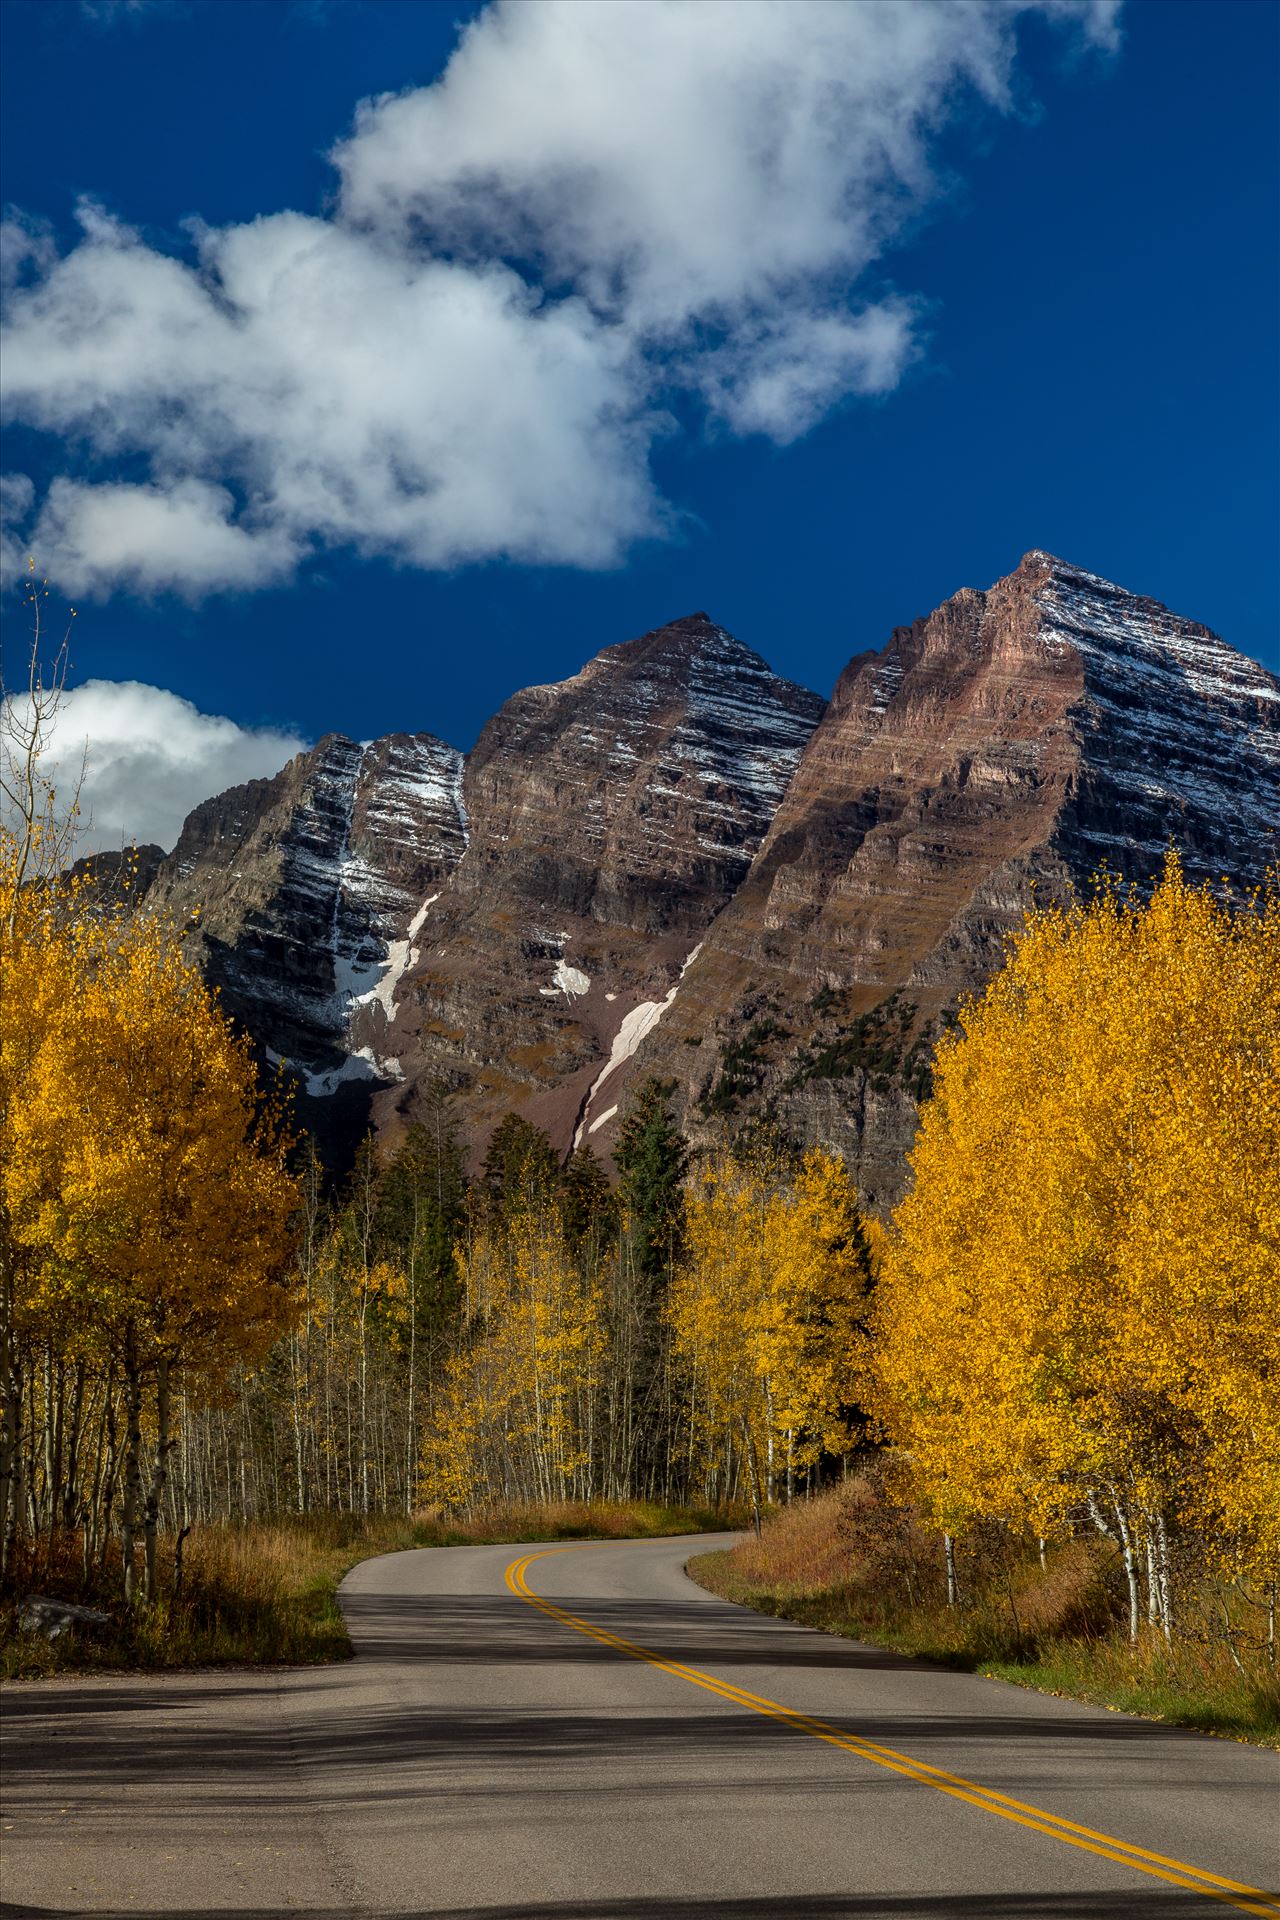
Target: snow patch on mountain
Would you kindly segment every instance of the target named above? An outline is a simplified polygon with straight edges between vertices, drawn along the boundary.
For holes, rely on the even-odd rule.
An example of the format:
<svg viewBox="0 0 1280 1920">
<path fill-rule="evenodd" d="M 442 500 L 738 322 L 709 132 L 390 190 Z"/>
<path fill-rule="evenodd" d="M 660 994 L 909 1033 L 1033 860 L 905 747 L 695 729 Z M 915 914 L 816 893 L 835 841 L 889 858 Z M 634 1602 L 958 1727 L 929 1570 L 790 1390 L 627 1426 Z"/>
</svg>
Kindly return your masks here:
<svg viewBox="0 0 1280 1920">
<path fill-rule="evenodd" d="M 331 1096 L 341 1084 L 360 1081 L 382 1082 L 403 1079 L 403 1071 L 397 1061 L 381 1059 L 369 1047 L 362 1047 L 349 1054 L 337 1068 L 322 1072 L 305 1072 L 303 1076 L 307 1092 L 314 1097 Z"/>
<path fill-rule="evenodd" d="M 540 988 L 541 995 L 553 997 L 561 993 L 570 1000 L 585 995 L 590 989 L 591 983 L 589 975 L 581 969 L 571 966 L 561 958 L 557 963 L 553 977 L 554 986 Z"/>
<path fill-rule="evenodd" d="M 403 939 L 389 941 L 386 951 L 386 958 L 377 981 L 354 1001 L 356 1005 L 379 1004 L 388 1022 L 395 1022 L 399 1008 L 394 996 L 401 980 L 418 962 L 421 952 L 417 942 L 431 907 L 441 897 L 439 890 L 426 899 L 418 909 L 409 925 Z"/>
<path fill-rule="evenodd" d="M 573 1146 L 575 1150 L 580 1144 L 585 1132 L 594 1131 L 596 1126 L 587 1124 L 591 1106 L 598 1090 L 623 1063 L 633 1057 L 643 1041 L 653 1030 L 674 1002 L 686 973 L 701 952 L 703 943 L 699 942 L 690 952 L 682 964 L 676 980 L 663 1000 L 641 1002 L 625 1014 L 612 1044 L 609 1059 L 594 1081 L 583 1104 L 582 1115 L 574 1135 Z M 595 1124 L 602 1125 L 611 1114 L 605 1114 Z"/>
</svg>

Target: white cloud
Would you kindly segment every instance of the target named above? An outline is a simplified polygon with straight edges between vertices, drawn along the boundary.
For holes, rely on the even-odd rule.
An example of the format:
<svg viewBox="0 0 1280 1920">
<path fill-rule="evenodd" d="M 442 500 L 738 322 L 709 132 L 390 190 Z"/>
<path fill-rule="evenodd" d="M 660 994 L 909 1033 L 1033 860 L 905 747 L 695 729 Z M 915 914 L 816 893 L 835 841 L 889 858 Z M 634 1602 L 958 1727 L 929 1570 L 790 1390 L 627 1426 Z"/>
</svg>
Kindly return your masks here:
<svg viewBox="0 0 1280 1920">
<path fill-rule="evenodd" d="M 850 396 L 890 392 L 916 351 L 911 298 L 887 293 L 869 278 L 904 221 L 935 191 L 930 148 L 957 100 L 1008 108 L 1019 12 L 1041 12 L 1099 47 L 1115 41 L 1112 0 L 858 0 L 499 0 L 473 22 L 435 84 L 364 103 L 334 156 L 341 192 L 332 218 L 279 212 L 239 226 L 194 229 L 195 263 L 173 259 L 90 203 L 82 207 L 83 240 L 59 261 L 32 227 L 9 299 L 4 371 L 10 411 L 107 461 L 143 456 L 149 483 L 60 481 L 27 527 L 27 544 L 70 591 L 244 589 L 286 576 L 308 550 L 341 545 L 429 568 L 489 558 L 604 566 L 671 519 L 649 475 L 649 453 L 679 396 L 724 430 L 790 442 Z"/>
<path fill-rule="evenodd" d="M 193 597 L 217 588 L 254 588 L 288 576 L 297 560 L 297 546 L 285 529 L 269 526 L 259 531 L 231 521 L 234 499 L 225 489 L 191 478 L 177 478 L 168 488 L 127 484 L 90 485 L 59 479 L 50 486 L 39 524 L 38 547 L 42 569 L 75 595 L 117 586 L 173 591 Z"/>
<path fill-rule="evenodd" d="M 64 794 L 70 794 L 84 765 L 80 804 L 83 828 L 76 846 L 78 854 L 152 842 L 171 850 L 191 809 L 210 795 L 247 780 L 272 775 L 307 744 L 288 731 L 244 728 L 229 719 L 202 713 L 193 704 L 168 691 L 142 683 L 91 680 L 64 693 L 53 731 L 46 744 L 45 766 Z M 26 707 L 25 695 L 14 702 L 20 711 Z"/>
<path fill-rule="evenodd" d="M 856 274 L 878 254 L 903 196 L 928 187 L 926 138 L 949 97 L 966 81 L 999 106 L 1006 98 L 1015 7 L 866 1 L 848 7 L 822 0 L 747 0 L 731 6 L 674 0 L 539 0 L 489 10 L 472 25 L 438 84 L 362 104 L 353 136 L 335 150 L 346 218 L 401 234 L 416 227 L 469 255 L 534 254 L 556 282 L 568 281 L 631 327 L 681 332 L 692 315 L 725 317 L 822 283 L 831 272 Z"/>
<path fill-rule="evenodd" d="M 783 445 L 806 433 L 845 395 L 871 396 L 893 390 L 914 350 L 911 307 L 903 300 L 886 300 L 859 314 L 798 312 L 757 335 L 745 326 L 722 355 L 705 354 L 698 370 L 702 389 L 715 412 L 738 434 L 760 433 Z"/>
<path fill-rule="evenodd" d="M 48 224 L 9 209 L 0 221 L 0 293 L 7 294 L 26 278 L 48 272 L 57 261 L 57 245 Z"/>
</svg>

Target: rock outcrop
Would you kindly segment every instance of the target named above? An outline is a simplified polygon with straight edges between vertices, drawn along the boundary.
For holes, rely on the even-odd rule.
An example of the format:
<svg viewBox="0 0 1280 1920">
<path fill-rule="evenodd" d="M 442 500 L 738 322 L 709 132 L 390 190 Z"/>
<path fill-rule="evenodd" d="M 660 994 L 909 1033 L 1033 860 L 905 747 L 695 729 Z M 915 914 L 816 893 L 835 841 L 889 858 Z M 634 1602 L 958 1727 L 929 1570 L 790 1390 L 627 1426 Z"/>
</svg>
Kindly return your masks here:
<svg viewBox="0 0 1280 1920">
<path fill-rule="evenodd" d="M 824 702 L 785 680 L 701 613 L 599 654 L 569 681 L 515 694 L 488 725 L 468 759 L 428 734 L 398 735 L 363 746 L 334 734 L 270 779 L 236 787 L 196 808 L 150 886 L 149 902 L 188 921 L 205 971 L 272 1063 L 283 1058 L 298 1075 L 301 1118 L 333 1148 L 365 1123 L 376 1092 L 378 1124 L 393 1130 L 413 1114 L 419 1088 L 440 1077 L 456 1087 L 476 1146 L 503 1111 L 518 1103 L 568 1146 L 584 1095 L 619 1036 L 644 1032 L 643 1006 L 662 999 L 690 951 L 747 873 Z"/>
</svg>

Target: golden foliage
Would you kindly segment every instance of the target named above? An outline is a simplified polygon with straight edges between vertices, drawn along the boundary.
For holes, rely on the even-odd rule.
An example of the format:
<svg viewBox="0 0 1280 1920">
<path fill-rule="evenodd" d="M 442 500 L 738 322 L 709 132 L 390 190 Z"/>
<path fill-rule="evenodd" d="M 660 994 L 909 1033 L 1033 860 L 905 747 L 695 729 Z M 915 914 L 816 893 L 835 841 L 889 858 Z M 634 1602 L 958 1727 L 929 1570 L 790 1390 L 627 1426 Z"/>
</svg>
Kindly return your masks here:
<svg viewBox="0 0 1280 1920">
<path fill-rule="evenodd" d="M 126 1421 L 122 1510 L 127 1594 L 133 1594 L 133 1534 L 145 1530 L 147 1599 L 154 1598 L 157 1523 L 169 1456 L 171 1390 L 260 1360 L 292 1323 L 294 1298 L 285 1278 L 300 1192 L 286 1165 L 287 1137 L 277 1107 L 260 1103 L 249 1043 L 237 1039 L 170 928 L 121 901 L 107 907 L 86 886 L 47 873 L 32 882 L 31 840 L 0 830 L 0 1299 L 5 1403 L 0 1460 L 4 1546 L 23 1523 L 26 1496 L 20 1482 L 20 1408 L 38 1347 L 49 1399 L 69 1360 L 76 1369 L 72 1427 L 78 1434 L 86 1394 L 108 1413 L 115 1379 L 122 1383 Z M 144 1498 L 141 1462 L 145 1395 L 154 1395 L 153 1472 Z M 95 1496 L 105 1526 L 115 1473 L 112 1463 Z M 60 1426 L 49 1447 L 54 1468 L 61 1460 Z"/>
<path fill-rule="evenodd" d="M 1280 899 L 1273 893 L 1236 910 L 1189 884 L 1173 856 L 1149 905 L 1111 886 L 1089 904 L 1032 914 L 1001 973 L 941 1047 L 914 1152 L 915 1189 L 897 1212 L 879 1296 L 878 1405 L 891 1436 L 909 1453 L 915 1485 L 943 1526 L 958 1528 L 976 1516 L 1005 1517 L 1047 1535 L 1084 1502 L 1121 1543 L 1131 1574 L 1143 1548 L 1156 1582 L 1174 1524 L 1207 1536 L 1230 1564 L 1274 1568 L 1280 1555 Z"/>
<path fill-rule="evenodd" d="M 689 1377 L 691 1440 L 707 1459 L 741 1448 L 758 1499 L 766 1499 L 824 1452 L 841 1452 L 850 1444 L 849 1416 L 859 1395 L 859 1371 L 863 1361 L 862 1319 L 870 1274 L 869 1252 L 854 1192 L 842 1163 L 831 1153 L 814 1148 L 791 1180 L 765 1166 L 725 1155 L 705 1162 L 692 1181 L 686 1208 L 687 1259 L 675 1279 L 670 1304 L 676 1349 Z"/>
<path fill-rule="evenodd" d="M 143 916 L 56 915 L 50 902 L 42 914 L 25 908 L 3 954 L 5 986 L 0 1006 L 0 1050 L 6 1086 L 19 1074 L 23 1097 L 4 1101 L 1 1183 L 15 1242 L 32 1258 L 30 1308 L 58 1326 L 76 1351 L 111 1352 L 131 1330 L 144 1368 L 162 1356 L 200 1371 L 257 1359 L 289 1324 L 292 1303 L 279 1277 L 289 1257 L 297 1188 L 284 1163 L 285 1142 L 278 1114 L 258 1111 L 256 1078 L 247 1043 L 234 1038 L 215 1001 L 162 922 Z"/>
<path fill-rule="evenodd" d="M 598 1384 L 606 1347 L 599 1286 L 582 1276 L 570 1254 L 560 1210 L 532 1196 L 504 1222 L 483 1224 L 458 1256 L 464 1283 L 464 1315 L 470 1336 L 448 1362 L 434 1401 L 423 1450 L 423 1497 L 447 1507 L 473 1506 L 491 1499 L 553 1500 L 590 1491 Z"/>
</svg>

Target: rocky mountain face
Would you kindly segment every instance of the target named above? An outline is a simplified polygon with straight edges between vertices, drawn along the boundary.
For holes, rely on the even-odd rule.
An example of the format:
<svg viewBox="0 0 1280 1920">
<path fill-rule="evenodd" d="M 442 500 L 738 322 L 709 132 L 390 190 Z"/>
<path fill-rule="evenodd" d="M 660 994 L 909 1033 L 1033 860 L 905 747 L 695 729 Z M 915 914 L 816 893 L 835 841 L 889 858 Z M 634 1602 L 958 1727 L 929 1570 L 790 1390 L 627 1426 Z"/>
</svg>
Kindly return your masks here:
<svg viewBox="0 0 1280 1920">
<path fill-rule="evenodd" d="M 982 985 L 1031 896 L 1056 897 L 1106 864 L 1146 882 L 1175 843 L 1192 873 L 1253 885 L 1273 858 L 1280 815 L 1280 682 L 1201 627 L 1039 552 L 985 594 L 966 589 L 847 668 L 827 709 L 700 613 L 600 653 L 568 681 L 515 694 L 465 758 L 426 733 L 358 745 L 333 735 L 271 779 L 233 790 L 196 809 L 148 896 L 183 915 L 202 905 L 198 937 L 207 971 L 270 1056 L 287 1058 L 302 1075 L 304 1119 L 332 1135 L 373 1120 L 393 1137 L 431 1080 L 448 1081 L 477 1155 L 497 1118 L 515 1106 L 568 1151 L 577 1140 L 608 1151 L 629 1084 L 650 1071 L 675 1079 L 691 1134 L 709 1136 L 765 1112 L 796 1139 L 825 1139 L 844 1151 L 873 1205 L 897 1199 L 934 1038 L 962 995 Z"/>
<path fill-rule="evenodd" d="M 515 694 L 486 727 L 468 759 L 463 786 L 470 841 L 449 884 L 429 908 L 374 1044 L 397 1078 L 376 1104 L 380 1125 L 412 1113 L 415 1090 L 431 1077 L 466 1078 L 463 1100 L 472 1128 L 482 1133 L 514 1104 L 567 1148 L 578 1128 L 579 1111 L 629 1016 L 666 996 L 693 948 L 742 882 L 823 708 L 820 698 L 775 676 L 762 660 L 700 613 L 599 654 L 568 681 Z"/>
<path fill-rule="evenodd" d="M 205 802 L 188 817 L 181 838 L 151 884 L 148 900 L 180 919 L 195 919 L 194 943 L 208 978 L 219 988 L 225 1005 L 259 1041 L 271 1060 L 285 1059 L 299 1072 L 306 1094 L 329 1096 L 345 1083 L 375 1078 L 372 1062 L 350 1043 L 353 1014 L 380 989 L 393 943 L 403 935 L 426 892 L 444 886 L 466 847 L 461 792 L 462 755 L 429 734 L 399 734 L 365 745 L 330 735 L 271 779 L 252 781 Z"/>
<path fill-rule="evenodd" d="M 850 662 L 744 883 L 711 931 L 643 1065 L 679 1079 L 694 1131 L 733 1123 L 764 1107 L 788 1134 L 838 1145 L 871 1202 L 885 1208 L 903 1193 L 908 1150 L 934 1039 L 961 997 L 979 987 L 1000 964 L 1004 939 L 1035 896 L 1045 902 L 1087 882 L 1100 866 L 1145 884 L 1177 845 L 1190 876 L 1254 886 L 1276 856 L 1280 813 L 1280 682 L 1200 626 L 1038 551 L 987 593 L 963 590 L 927 618 L 895 632 L 885 650 Z"/>
<path fill-rule="evenodd" d="M 375 1091 L 378 1124 L 393 1130 L 413 1113 L 418 1089 L 435 1078 L 456 1086 L 476 1140 L 514 1103 L 563 1140 L 624 1016 L 667 993 L 683 961 L 747 872 L 825 703 L 781 678 L 702 613 L 598 654 L 571 680 L 518 692 L 489 723 L 467 760 L 429 735 L 400 735 L 363 746 L 333 735 L 268 781 L 249 782 L 198 807 L 151 887 L 150 901 L 183 917 L 202 909 L 195 938 L 206 972 L 272 1060 L 283 1058 L 299 1072 L 303 1121 L 332 1134 L 332 1116 L 319 1110 L 336 1097 L 348 1128 L 362 1118 Z"/>
</svg>

